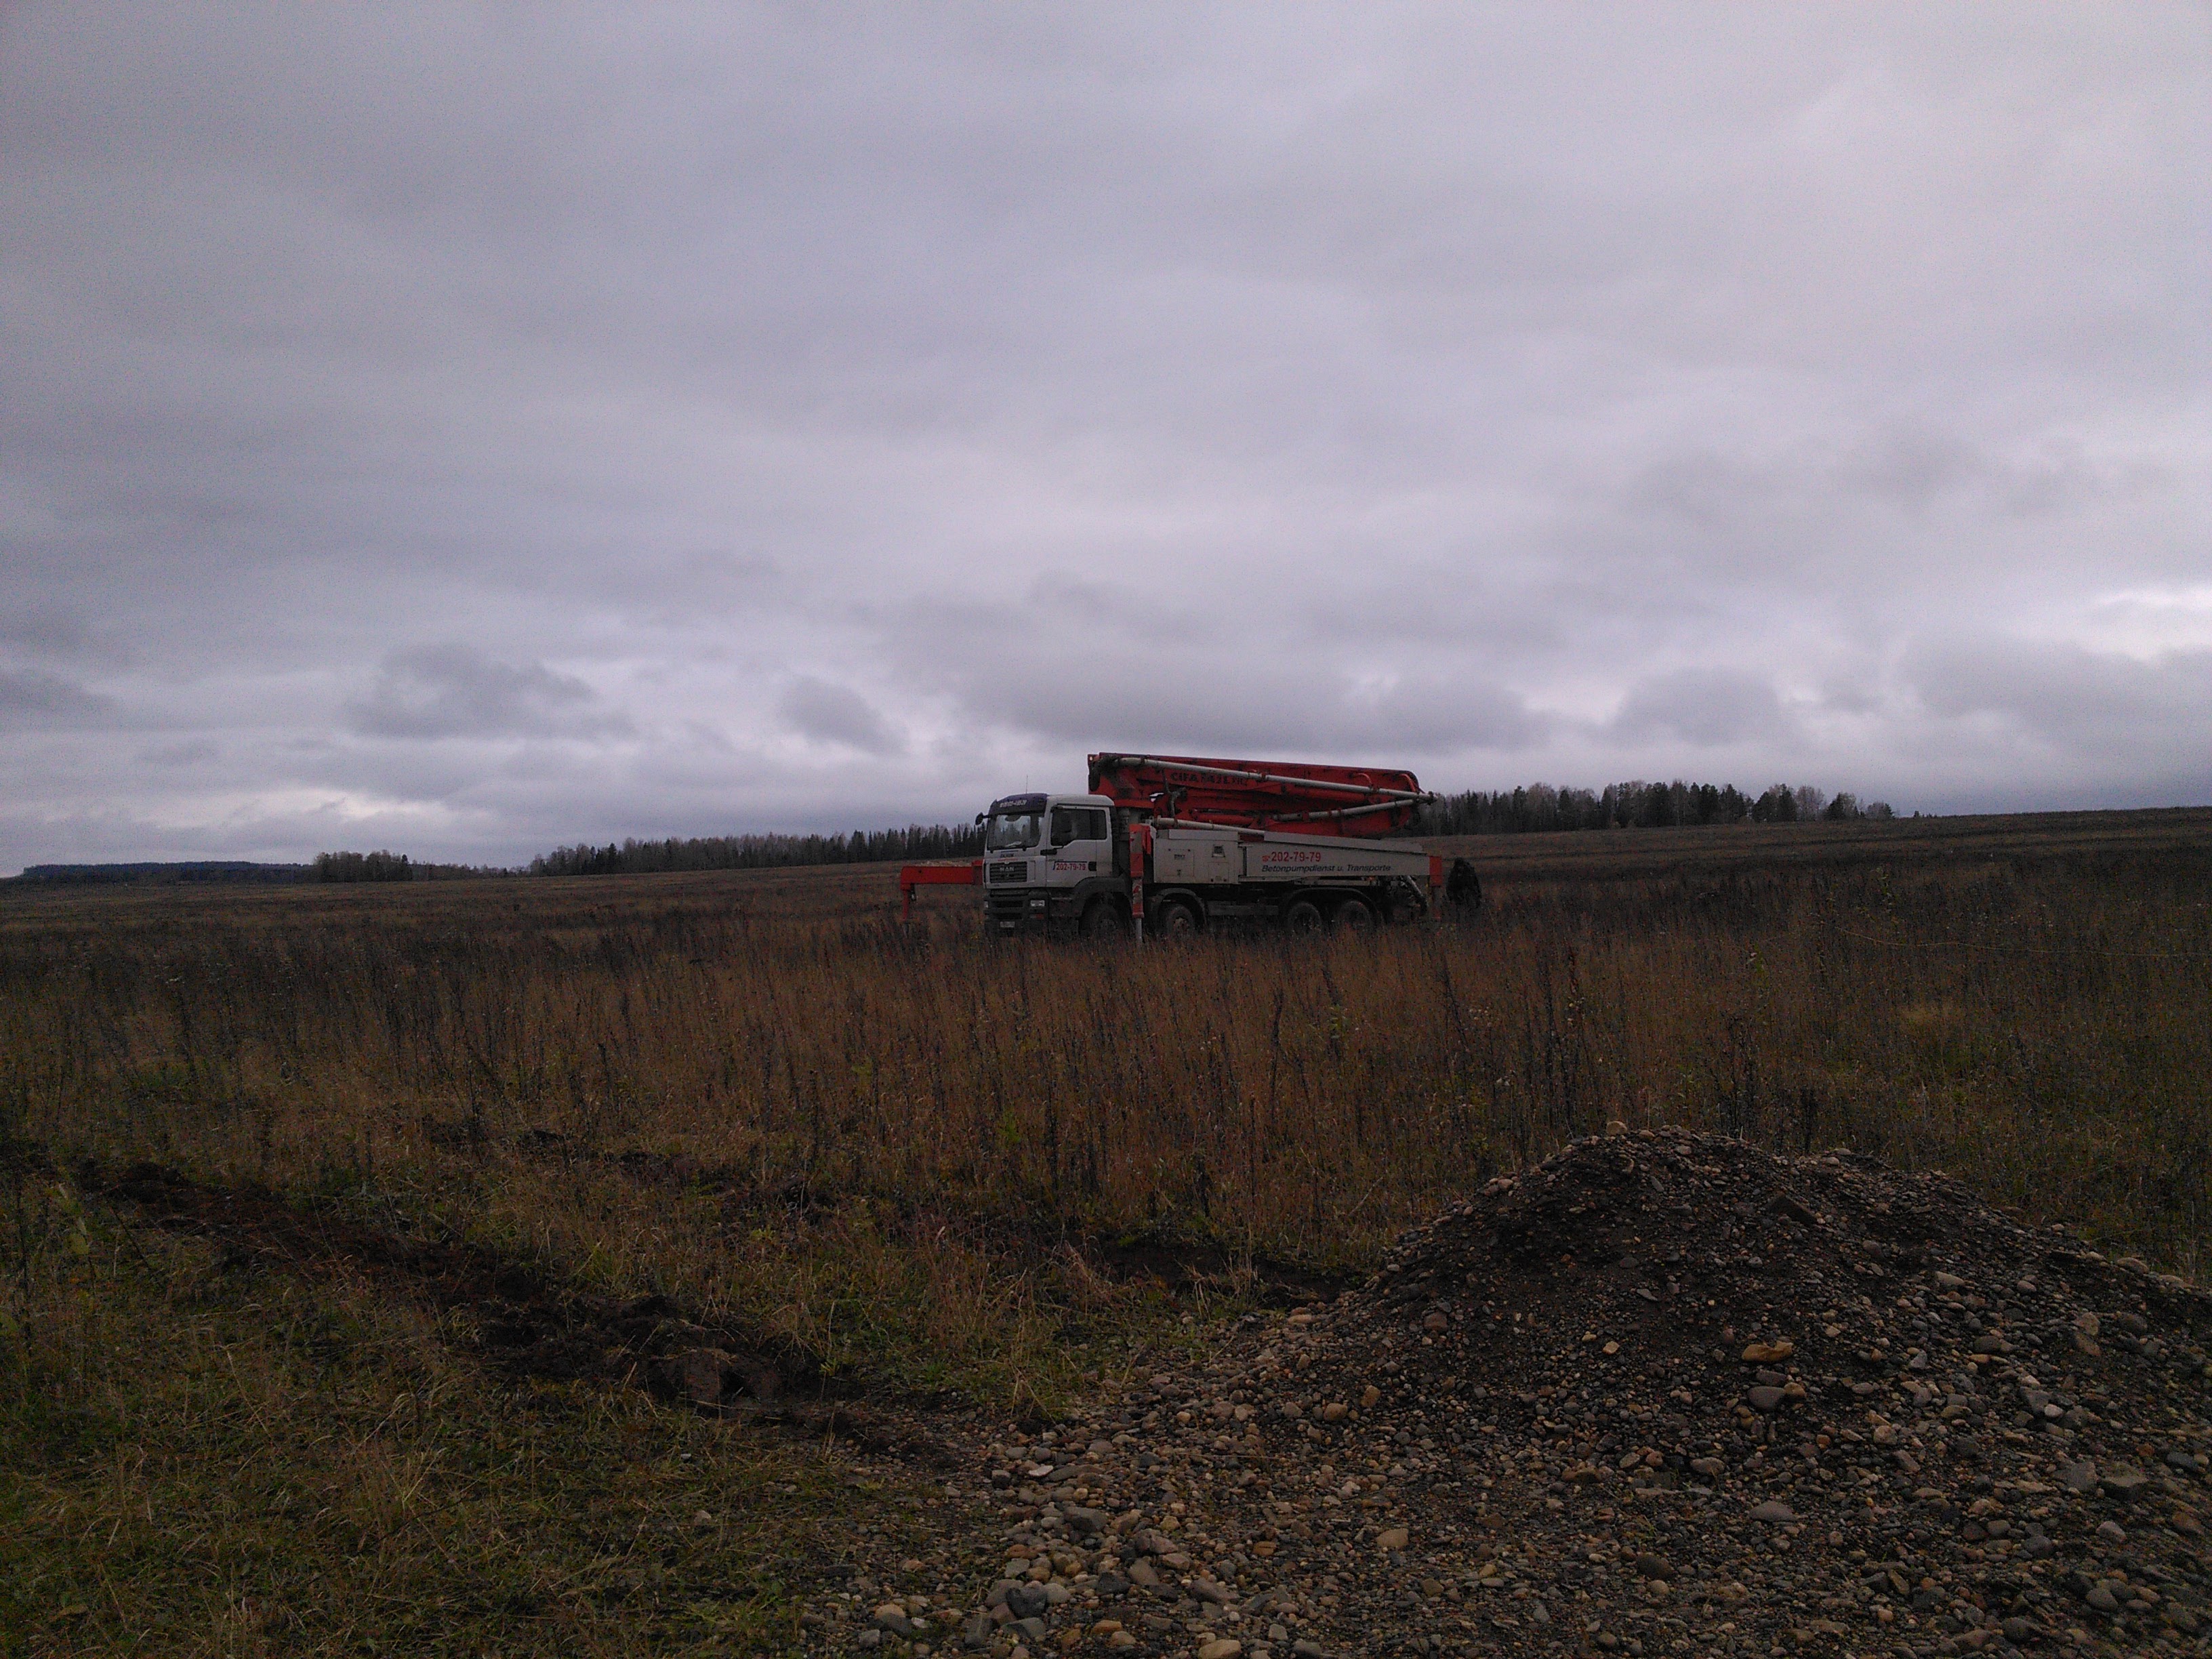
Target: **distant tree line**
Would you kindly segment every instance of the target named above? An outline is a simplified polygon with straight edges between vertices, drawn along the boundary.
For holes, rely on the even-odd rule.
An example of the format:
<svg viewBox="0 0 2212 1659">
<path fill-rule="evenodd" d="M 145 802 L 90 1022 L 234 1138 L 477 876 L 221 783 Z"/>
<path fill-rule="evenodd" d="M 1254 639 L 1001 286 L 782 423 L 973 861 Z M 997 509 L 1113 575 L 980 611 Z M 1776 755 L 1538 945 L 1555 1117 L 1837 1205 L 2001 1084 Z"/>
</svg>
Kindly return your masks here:
<svg viewBox="0 0 2212 1659">
<path fill-rule="evenodd" d="M 723 836 L 649 840 L 627 839 L 620 844 L 563 846 L 532 860 L 527 869 L 532 875 L 562 876 L 763 868 L 976 856 L 983 849 L 981 827 L 912 824 L 903 829 L 824 835 L 754 834 Z"/>
<path fill-rule="evenodd" d="M 413 860 L 407 855 L 380 849 L 367 853 L 343 851 L 319 854 L 312 867 L 314 881 L 337 883 L 430 881 L 483 876 L 502 876 L 515 873 L 501 867 L 440 864 Z"/>
<path fill-rule="evenodd" d="M 1862 803 L 1848 791 L 1830 798 L 1816 787 L 1774 784 L 1755 798 L 1731 786 L 1674 781 L 1665 783 L 1631 781 L 1594 790 L 1537 783 L 1500 792 L 1472 791 L 1448 795 L 1422 812 L 1415 833 L 1435 836 L 1712 824 L 1890 818 L 1895 815 L 1887 802 Z"/>
<path fill-rule="evenodd" d="M 257 863 L 238 860 L 189 860 L 185 861 L 30 866 L 16 878 L 0 878 L 0 883 L 57 885 L 284 884 L 313 878 L 311 866 Z"/>
<path fill-rule="evenodd" d="M 319 882 L 408 882 L 416 878 L 409 855 L 381 850 L 367 853 L 340 851 L 319 854 L 314 860 L 315 879 Z"/>
</svg>

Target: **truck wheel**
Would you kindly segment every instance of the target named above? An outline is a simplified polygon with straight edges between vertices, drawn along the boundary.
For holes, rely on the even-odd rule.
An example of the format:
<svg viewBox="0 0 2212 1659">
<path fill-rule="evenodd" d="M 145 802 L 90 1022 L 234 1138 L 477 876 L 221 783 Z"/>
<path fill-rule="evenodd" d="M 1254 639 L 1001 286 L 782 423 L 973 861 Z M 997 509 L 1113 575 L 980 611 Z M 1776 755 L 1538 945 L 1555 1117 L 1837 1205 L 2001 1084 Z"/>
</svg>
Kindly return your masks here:
<svg viewBox="0 0 2212 1659">
<path fill-rule="evenodd" d="M 1320 932 L 1324 925 L 1324 916 L 1318 904 L 1310 898 L 1301 897 L 1291 902 L 1283 911 L 1283 923 L 1287 931 L 1295 934 L 1308 934 Z"/>
<path fill-rule="evenodd" d="M 1195 910 L 1185 901 L 1171 900 L 1159 906 L 1156 912 L 1155 930 L 1162 939 L 1187 939 L 1195 937 L 1200 931 L 1200 919 Z"/>
<path fill-rule="evenodd" d="M 1337 904 L 1331 919 L 1333 927 L 1339 931 L 1358 933 L 1366 933 L 1372 931 L 1376 923 L 1375 911 L 1365 900 L 1356 896 L 1345 898 Z"/>
<path fill-rule="evenodd" d="M 1085 908 L 1081 917 L 1081 932 L 1087 939 L 1108 939 L 1125 937 L 1128 930 L 1127 917 L 1110 898 L 1095 897 Z"/>
</svg>

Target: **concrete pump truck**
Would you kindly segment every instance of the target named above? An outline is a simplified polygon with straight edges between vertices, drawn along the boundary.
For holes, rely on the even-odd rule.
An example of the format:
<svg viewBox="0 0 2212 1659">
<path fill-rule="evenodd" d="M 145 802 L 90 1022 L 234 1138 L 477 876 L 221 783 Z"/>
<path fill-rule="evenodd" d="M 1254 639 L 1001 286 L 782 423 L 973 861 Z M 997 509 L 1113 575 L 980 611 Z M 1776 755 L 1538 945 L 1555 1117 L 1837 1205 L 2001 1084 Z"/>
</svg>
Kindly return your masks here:
<svg viewBox="0 0 2212 1659">
<path fill-rule="evenodd" d="M 1434 799 L 1409 772 L 1309 764 L 1103 753 L 1089 757 L 1089 792 L 1080 794 L 1028 793 L 1000 798 L 975 820 L 986 832 L 981 859 L 904 866 L 899 878 L 908 915 L 917 886 L 939 884 L 981 884 L 985 928 L 999 935 L 1181 937 L 1231 927 L 1279 927 L 1296 932 L 1361 929 L 1430 917 L 1480 903 L 1480 884 L 1472 866 L 1430 854 L 1415 842 L 1384 838 L 1411 825 L 1420 806 Z"/>
</svg>

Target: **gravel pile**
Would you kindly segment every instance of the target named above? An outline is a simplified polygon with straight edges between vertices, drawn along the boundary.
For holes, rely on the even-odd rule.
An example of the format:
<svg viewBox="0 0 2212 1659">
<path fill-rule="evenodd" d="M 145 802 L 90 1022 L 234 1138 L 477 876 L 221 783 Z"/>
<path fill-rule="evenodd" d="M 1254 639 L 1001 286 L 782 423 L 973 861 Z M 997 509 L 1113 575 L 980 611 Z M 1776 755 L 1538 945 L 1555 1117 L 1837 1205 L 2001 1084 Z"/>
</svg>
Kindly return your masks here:
<svg viewBox="0 0 2212 1659">
<path fill-rule="evenodd" d="M 998 1571 L 898 1599 L 864 1574 L 809 1613 L 823 1650 L 1141 1653 L 1280 1659 L 1356 1654 L 1946 1654 L 2024 1650 L 2212 1653 L 2212 1574 L 2201 1516 L 2212 1499 L 2212 1296 L 2051 1231 L 2021 1228 L 1942 1176 L 1904 1176 L 1851 1153 L 1785 1159 L 1718 1136 L 1644 1131 L 1585 1140 L 1405 1237 L 1370 1284 L 1328 1304 L 1245 1322 L 1200 1369 L 1154 1375 L 1048 1433 L 970 1443 L 952 1492 L 995 1498 Z"/>
</svg>

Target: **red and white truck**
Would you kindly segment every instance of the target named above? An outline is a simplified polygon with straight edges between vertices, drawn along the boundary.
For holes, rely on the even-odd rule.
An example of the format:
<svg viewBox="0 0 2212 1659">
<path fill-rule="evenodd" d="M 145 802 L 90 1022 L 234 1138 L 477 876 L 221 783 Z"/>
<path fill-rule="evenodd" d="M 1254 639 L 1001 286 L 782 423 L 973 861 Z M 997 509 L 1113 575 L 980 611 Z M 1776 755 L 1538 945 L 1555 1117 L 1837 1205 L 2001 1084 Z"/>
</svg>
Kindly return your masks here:
<svg viewBox="0 0 2212 1659">
<path fill-rule="evenodd" d="M 981 859 L 902 868 L 900 879 L 908 913 L 916 887 L 940 883 L 981 884 L 986 930 L 999 935 L 1183 937 L 1227 927 L 1283 927 L 1294 931 L 1353 930 L 1444 915 L 1447 908 L 1479 904 L 1480 890 L 1471 866 L 1431 854 L 1415 842 L 1389 838 L 1432 799 L 1409 772 L 1309 764 L 1103 753 L 1089 757 L 1090 791 L 1081 794 L 1027 793 L 1000 798 L 976 819 L 986 830 Z"/>
</svg>

